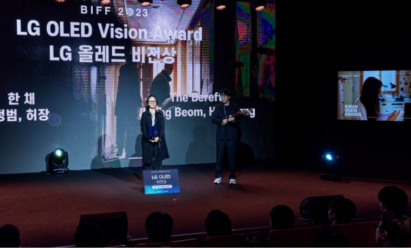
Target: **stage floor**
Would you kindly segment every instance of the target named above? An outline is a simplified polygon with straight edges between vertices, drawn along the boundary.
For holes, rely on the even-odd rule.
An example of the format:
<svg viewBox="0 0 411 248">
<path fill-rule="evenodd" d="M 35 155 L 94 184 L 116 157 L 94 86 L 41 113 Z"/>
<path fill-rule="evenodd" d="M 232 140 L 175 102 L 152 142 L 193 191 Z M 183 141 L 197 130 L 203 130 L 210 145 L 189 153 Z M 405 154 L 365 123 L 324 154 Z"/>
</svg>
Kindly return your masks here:
<svg viewBox="0 0 411 248">
<path fill-rule="evenodd" d="M 344 179 L 338 182 L 321 181 L 317 171 L 255 164 L 250 166 L 239 168 L 237 174 L 238 185 L 233 186 L 228 184 L 228 170 L 223 173 L 223 185 L 213 185 L 214 165 L 169 166 L 165 168 L 179 168 L 181 194 L 145 195 L 143 189 L 142 168 L 105 169 L 90 171 L 71 171 L 67 175 L 55 176 L 36 174 L 0 175 L 1 206 L 0 211 L 0 225 L 13 224 L 20 228 L 22 246 L 61 246 L 74 244 L 73 237 L 81 214 L 100 213 L 118 211 L 127 211 L 129 226 L 129 234 L 133 239 L 146 237 L 144 225 L 146 217 L 152 212 L 157 211 L 169 213 L 174 219 L 173 234 L 204 232 L 204 221 L 208 213 L 214 209 L 219 209 L 229 215 L 234 229 L 268 226 L 268 218 L 271 208 L 280 204 L 289 205 L 296 214 L 296 223 L 303 223 L 298 214 L 301 201 L 308 196 L 316 196 L 342 194 L 353 201 L 357 206 L 357 218 L 366 218 L 379 217 L 380 211 L 377 195 L 380 189 L 387 185 L 397 185 L 411 195 L 411 183 Z"/>
</svg>

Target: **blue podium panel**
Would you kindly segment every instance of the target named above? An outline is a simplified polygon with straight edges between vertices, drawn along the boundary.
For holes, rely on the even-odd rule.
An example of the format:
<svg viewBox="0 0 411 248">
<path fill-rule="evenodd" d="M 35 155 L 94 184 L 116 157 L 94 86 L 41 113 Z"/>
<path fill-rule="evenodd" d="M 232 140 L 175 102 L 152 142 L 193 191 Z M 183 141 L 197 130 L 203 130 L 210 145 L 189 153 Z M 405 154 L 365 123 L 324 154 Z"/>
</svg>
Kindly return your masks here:
<svg viewBox="0 0 411 248">
<path fill-rule="evenodd" d="M 179 193 L 180 191 L 178 172 L 178 169 L 171 169 L 167 170 L 143 170 L 144 186 L 145 194 L 156 194 L 175 193 Z"/>
</svg>

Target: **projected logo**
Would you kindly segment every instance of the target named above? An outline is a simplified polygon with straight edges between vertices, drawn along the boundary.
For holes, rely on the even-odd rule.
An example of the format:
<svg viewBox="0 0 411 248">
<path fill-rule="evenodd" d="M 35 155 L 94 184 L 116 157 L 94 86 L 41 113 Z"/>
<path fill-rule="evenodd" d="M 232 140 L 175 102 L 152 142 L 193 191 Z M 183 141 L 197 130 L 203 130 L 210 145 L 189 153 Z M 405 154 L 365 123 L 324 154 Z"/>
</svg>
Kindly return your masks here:
<svg viewBox="0 0 411 248">
<path fill-rule="evenodd" d="M 143 171 L 144 184 L 145 194 L 156 194 L 175 193 L 179 193 L 180 191 L 178 172 L 178 169 L 172 169 L 170 170 L 147 170 Z"/>
</svg>

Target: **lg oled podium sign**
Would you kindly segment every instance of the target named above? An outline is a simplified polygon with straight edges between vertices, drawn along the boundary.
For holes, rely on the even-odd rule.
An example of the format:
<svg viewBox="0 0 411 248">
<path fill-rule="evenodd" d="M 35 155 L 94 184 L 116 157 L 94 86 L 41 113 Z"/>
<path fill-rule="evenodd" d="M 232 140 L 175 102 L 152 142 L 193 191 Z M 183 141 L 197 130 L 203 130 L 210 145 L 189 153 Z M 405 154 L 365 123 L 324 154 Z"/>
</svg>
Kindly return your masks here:
<svg viewBox="0 0 411 248">
<path fill-rule="evenodd" d="M 156 194 L 175 193 L 179 193 L 180 191 L 178 172 L 178 169 L 170 169 L 168 170 L 144 170 L 143 172 L 144 184 L 145 194 Z"/>
</svg>

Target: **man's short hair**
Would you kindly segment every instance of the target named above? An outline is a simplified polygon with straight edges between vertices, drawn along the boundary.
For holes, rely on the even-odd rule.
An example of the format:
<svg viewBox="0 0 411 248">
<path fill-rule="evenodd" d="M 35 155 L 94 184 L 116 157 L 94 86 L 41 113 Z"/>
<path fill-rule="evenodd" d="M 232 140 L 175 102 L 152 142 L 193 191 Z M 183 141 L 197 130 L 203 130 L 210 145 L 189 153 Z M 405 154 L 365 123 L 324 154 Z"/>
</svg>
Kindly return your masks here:
<svg viewBox="0 0 411 248">
<path fill-rule="evenodd" d="M 20 233 L 18 228 L 13 225 L 8 224 L 0 228 L 0 247 L 19 247 L 20 245 Z"/>
<path fill-rule="evenodd" d="M 330 207 L 335 214 L 336 219 L 338 224 L 343 224 L 351 222 L 351 221 L 354 217 L 356 213 L 356 205 L 350 200 L 346 198 L 341 197 L 336 199 L 335 199 L 330 203 Z"/>
<path fill-rule="evenodd" d="M 316 247 L 347 247 L 346 242 L 344 234 L 339 231 L 335 226 L 326 225 L 322 225 L 317 231 L 314 239 L 314 243 L 313 246 Z"/>
<path fill-rule="evenodd" d="M 74 236 L 74 241 L 76 246 L 79 247 L 97 247 L 106 246 L 104 234 L 100 228 L 100 227 L 95 224 L 91 223 L 85 223 L 77 226 L 77 231 Z"/>
<path fill-rule="evenodd" d="M 388 210 L 400 215 L 406 214 L 407 207 L 408 203 L 408 197 L 405 191 L 401 189 L 396 186 L 387 186 L 380 190 L 378 194 L 378 198 L 381 203 L 386 206 Z"/>
<path fill-rule="evenodd" d="M 145 222 L 145 226 L 148 237 L 153 243 L 159 243 L 168 242 L 170 239 L 173 228 L 173 220 L 171 216 L 169 214 L 165 213 L 158 212 L 154 212 L 148 216 Z"/>
<path fill-rule="evenodd" d="M 167 64 L 167 62 L 164 66 L 164 69 L 169 68 L 174 69 L 174 65 L 172 64 Z"/>
<path fill-rule="evenodd" d="M 220 94 L 224 95 L 231 96 L 232 92 L 227 88 L 223 88 L 225 89 L 220 90 Z"/>
<path fill-rule="evenodd" d="M 209 236 L 216 236 L 231 235 L 232 233 L 232 228 L 230 219 L 227 214 L 219 210 L 212 210 L 208 215 L 205 221 L 205 228 L 208 235 Z"/>
<path fill-rule="evenodd" d="M 384 212 L 381 216 L 381 221 L 380 232 L 387 231 L 387 237 L 390 243 L 396 246 L 400 247 L 407 246 L 410 240 L 411 235 L 410 222 L 406 215 L 397 215 L 393 212 L 387 211 L 389 212 Z"/>
<path fill-rule="evenodd" d="M 295 218 L 295 214 L 294 213 L 288 206 L 284 205 L 277 205 L 279 206 L 275 206 L 270 212 L 270 215 L 272 228 L 279 229 L 290 229 L 294 227 Z"/>
</svg>

